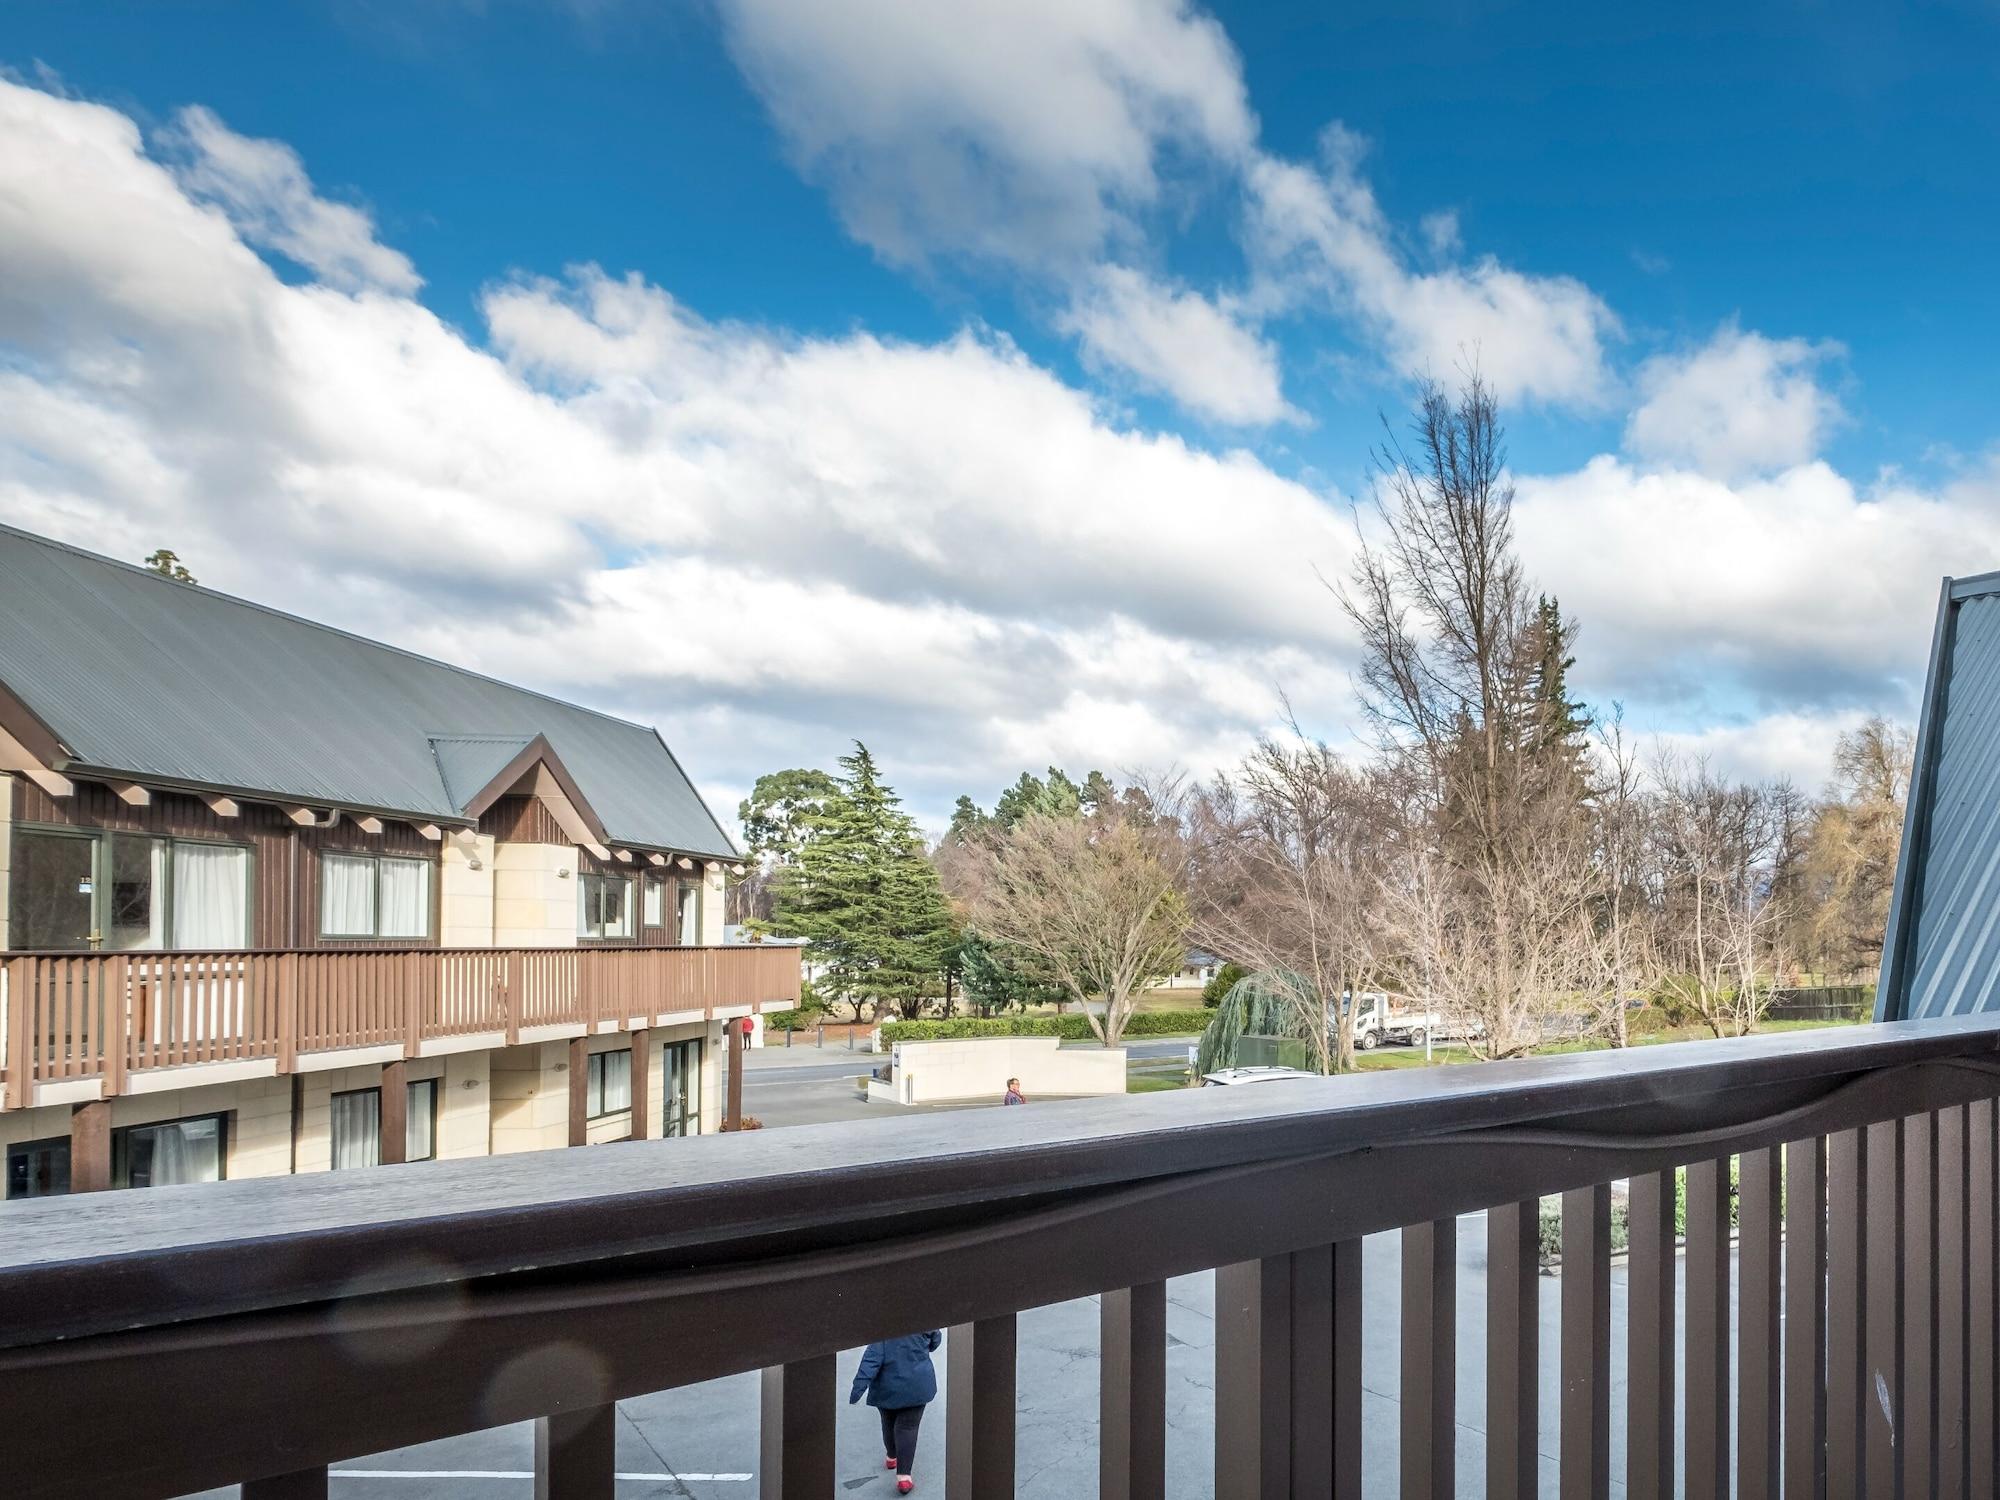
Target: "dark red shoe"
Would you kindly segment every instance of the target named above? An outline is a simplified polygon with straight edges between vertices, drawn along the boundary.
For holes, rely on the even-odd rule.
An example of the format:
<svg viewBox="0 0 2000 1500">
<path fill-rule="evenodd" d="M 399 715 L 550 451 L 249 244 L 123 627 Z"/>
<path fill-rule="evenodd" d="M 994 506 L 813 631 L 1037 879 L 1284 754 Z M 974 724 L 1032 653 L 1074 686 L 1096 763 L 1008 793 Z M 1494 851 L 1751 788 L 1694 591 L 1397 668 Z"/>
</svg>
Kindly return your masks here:
<svg viewBox="0 0 2000 1500">
<path fill-rule="evenodd" d="M 909 1494 L 914 1488 L 914 1479 L 904 1476 L 897 1481 L 897 1489 L 900 1494 Z"/>
<path fill-rule="evenodd" d="M 885 1467 L 890 1470 L 894 1470 L 897 1466 L 897 1458 L 893 1455 L 887 1455 L 885 1461 Z"/>
</svg>

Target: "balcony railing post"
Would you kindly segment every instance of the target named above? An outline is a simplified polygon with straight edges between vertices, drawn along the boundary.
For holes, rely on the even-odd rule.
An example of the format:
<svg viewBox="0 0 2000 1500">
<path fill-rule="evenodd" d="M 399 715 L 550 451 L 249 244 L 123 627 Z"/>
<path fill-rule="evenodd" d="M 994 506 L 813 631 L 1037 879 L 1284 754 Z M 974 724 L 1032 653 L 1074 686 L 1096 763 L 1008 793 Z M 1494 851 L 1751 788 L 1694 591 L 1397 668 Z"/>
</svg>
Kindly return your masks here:
<svg viewBox="0 0 2000 1500">
<path fill-rule="evenodd" d="M 299 974 L 300 956 L 295 952 L 288 952 L 279 956 L 277 967 L 276 1022 L 278 1071 L 282 1074 L 295 1072 L 299 1035 Z"/>
<path fill-rule="evenodd" d="M 2000 1287 L 1995 1284 L 2000 1269 L 2000 1139 L 1996 1138 L 1996 1102 L 1989 1098 L 1967 1106 L 1967 1270 L 1968 1274 L 1967 1365 L 1968 1494 L 1975 1497 L 1994 1494 L 2000 1470 L 1996 1463 L 1996 1444 L 2000 1444 L 2000 1409 L 1996 1409 L 1996 1396 L 2000 1393 L 2000 1338 L 1996 1338 L 1996 1320 L 2000 1320 Z"/>
<path fill-rule="evenodd" d="M 125 1092 L 128 1060 L 132 1044 L 132 1016 L 129 960 L 121 955 L 105 961 L 99 969 L 99 981 L 105 988 L 103 1010 L 106 1032 L 103 1044 L 103 1091 L 108 1098 Z"/>
<path fill-rule="evenodd" d="M 1011 1500 L 1015 1492 L 1017 1318 L 1009 1314 L 951 1328 L 947 1333 L 946 1500 Z"/>
<path fill-rule="evenodd" d="M 425 970 L 432 956 L 414 950 L 403 955 L 401 966 L 402 975 L 404 1032 L 403 1040 L 405 1059 L 419 1056 L 427 1019 L 425 984 Z"/>
<path fill-rule="evenodd" d="M 9 1109 L 26 1109 L 34 1098 L 33 1055 L 30 1040 L 37 1011 L 33 991 L 34 960 L 25 959 L 5 960 L 5 1015 L 7 1038 L 7 1069 L 6 1104 Z"/>
<path fill-rule="evenodd" d="M 1686 1413 L 1684 1436 L 1686 1500 L 1727 1500 L 1730 1483 L 1730 1259 L 1729 1160 L 1725 1158 L 1693 1162 L 1686 1168 L 1686 1311 L 1685 1334 Z"/>
<path fill-rule="evenodd" d="M 1455 1400 L 1456 1218 L 1406 1226 L 1401 1231 L 1402 1273 L 1401 1302 L 1401 1477 L 1404 1496 L 1447 1496 L 1455 1493 Z"/>
<path fill-rule="evenodd" d="M 1166 1283 L 1153 1282 L 1126 1289 L 1105 1292 L 1100 1299 L 1100 1365 L 1099 1500 L 1161 1500 L 1164 1494 L 1166 1373 Z"/>
<path fill-rule="evenodd" d="M 1561 1374 L 1561 1423 L 1560 1492 L 1564 1500 L 1594 1500 L 1609 1493 L 1610 1389 L 1610 1187 L 1607 1183 L 1562 1194 Z"/>
<path fill-rule="evenodd" d="M 1904 1286 L 1902 1209 L 1904 1169 L 1903 1122 L 1899 1119 L 1868 1126 L 1864 1129 L 1870 1211 L 1865 1224 L 1867 1289 L 1864 1336 L 1865 1359 L 1870 1383 L 1862 1402 L 1866 1417 L 1864 1485 L 1868 1497 L 1898 1495 L 1902 1453 L 1896 1438 L 1904 1408 L 1905 1379 L 1902 1364 L 1904 1321 Z"/>
<path fill-rule="evenodd" d="M 1743 1154 L 1739 1159 L 1738 1223 L 1739 1231 L 1738 1269 L 1737 1500 L 1779 1500 L 1783 1197 L 1781 1148 L 1775 1147 Z"/>
<path fill-rule="evenodd" d="M 1783 1479 L 1785 1500 L 1817 1500 L 1824 1494 L 1827 1469 L 1827 1339 L 1826 1268 L 1827 1156 L 1823 1138 L 1812 1137 L 1784 1147 L 1784 1448 Z"/>
<path fill-rule="evenodd" d="M 1904 1194 L 1899 1215 L 1903 1232 L 1902 1339 L 1902 1400 L 1895 1424 L 1905 1495 L 1927 1497 L 1934 1494 L 1936 1442 L 1935 1379 L 1935 1303 L 1938 1266 L 1935 1137 L 1936 1116 L 1928 1112 L 1904 1120 Z"/>
<path fill-rule="evenodd" d="M 1217 1500 L 1255 1500 L 1290 1493 L 1292 1399 L 1291 1392 L 1293 1310 L 1290 1256 L 1279 1255 L 1217 1268 L 1214 1274 L 1215 1347 L 1214 1492 Z"/>
<path fill-rule="evenodd" d="M 512 977 L 514 973 L 516 955 L 502 952 L 497 958 L 495 972 L 495 988 L 496 1002 L 507 1045 L 511 1046 L 519 1044 L 519 1008 L 516 1002 Z"/>
<path fill-rule="evenodd" d="M 1628 1184 L 1628 1383 L 1626 1483 L 1629 1500 L 1672 1500 L 1675 1495 L 1676 1356 L 1677 1170 L 1671 1169 L 1634 1176 Z"/>
<path fill-rule="evenodd" d="M 1969 1494 L 1967 1472 L 1968 1305 L 1966 1108 L 1945 1109 L 1936 1116 L 1936 1345 L 1937 1493 L 1939 1500 L 1964 1500 Z"/>
<path fill-rule="evenodd" d="M 1856 1500 L 1861 1495 L 1868 1406 L 1874 1395 L 1864 1382 L 1863 1350 L 1868 1282 L 1865 1274 L 1866 1228 L 1871 1186 L 1862 1129 L 1834 1133 L 1828 1147 L 1827 1346 L 1827 1500 Z"/>
<path fill-rule="evenodd" d="M 835 1492 L 836 1356 L 828 1353 L 762 1371 L 760 1500 L 825 1500 Z"/>
<path fill-rule="evenodd" d="M 615 1454 L 616 1404 L 607 1401 L 600 1405 L 544 1416 L 535 1424 L 535 1500 L 615 1500 Z"/>
<path fill-rule="evenodd" d="M 1532 1500 L 1537 1493 L 1539 1458 L 1539 1199 L 1533 1198 L 1490 1208 L 1487 1215 L 1487 1494 L 1490 1500 Z"/>
</svg>

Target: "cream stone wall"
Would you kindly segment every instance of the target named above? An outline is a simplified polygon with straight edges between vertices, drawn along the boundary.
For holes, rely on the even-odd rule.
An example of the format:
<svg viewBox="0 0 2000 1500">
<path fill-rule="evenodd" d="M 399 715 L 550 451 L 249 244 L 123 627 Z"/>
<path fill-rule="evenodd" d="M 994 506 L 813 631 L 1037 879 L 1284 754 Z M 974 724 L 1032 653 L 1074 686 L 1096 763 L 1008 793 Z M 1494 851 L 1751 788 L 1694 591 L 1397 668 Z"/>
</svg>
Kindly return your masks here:
<svg viewBox="0 0 2000 1500">
<path fill-rule="evenodd" d="M 491 1153 L 491 1052 L 479 1051 L 447 1055 L 442 1060 L 444 1077 L 440 1085 L 437 1149 L 439 1159 L 482 1157 Z"/>
<path fill-rule="evenodd" d="M 724 1023 L 717 1021 L 698 1028 L 690 1028 L 688 1035 L 704 1036 L 702 1079 L 701 1118 L 703 1134 L 717 1133 L 721 1127 L 726 1065 Z"/>
<path fill-rule="evenodd" d="M 378 1063 L 348 1068 L 310 1072 L 298 1075 L 302 1080 L 296 1170 L 301 1173 L 331 1171 L 331 1097 L 334 1093 L 381 1087 L 383 1069 Z M 445 1064 L 458 1059 L 428 1058 L 408 1061 L 405 1080 L 413 1082 L 428 1078 L 439 1080 L 439 1124 L 441 1156 L 444 1127 L 452 1102 Z M 290 1079 L 279 1080 L 289 1089 Z M 483 1058 L 487 1054 L 465 1054 Z M 478 1090 L 483 1101 L 485 1089 Z"/>
<path fill-rule="evenodd" d="M 440 868 L 440 943 L 446 947 L 485 947 L 494 945 L 495 918 L 496 843 L 491 835 L 476 835 L 464 845 L 450 836 L 443 841 Z"/>
<path fill-rule="evenodd" d="M 504 843 L 495 846 L 489 867 L 493 877 L 493 943 L 497 946 L 576 946 L 579 916 L 578 851 L 570 846 Z"/>
<path fill-rule="evenodd" d="M 118 1097 L 111 1101 L 112 1129 L 219 1113 L 229 1115 L 225 1176 L 230 1179 L 283 1175 L 291 1171 L 291 1079 L 271 1078 Z M 72 1107 L 63 1105 L 0 1113 L 0 1148 L 26 1141 L 70 1134 Z"/>
<path fill-rule="evenodd" d="M 557 1041 L 503 1048 L 490 1053 L 491 1151 L 495 1155 L 568 1146 L 567 1043 Z"/>
<path fill-rule="evenodd" d="M 725 888 L 726 874 L 719 865 L 711 864 L 703 877 L 703 888 L 701 904 L 700 939 L 703 946 L 719 946 L 723 944 L 726 912 Z"/>
</svg>

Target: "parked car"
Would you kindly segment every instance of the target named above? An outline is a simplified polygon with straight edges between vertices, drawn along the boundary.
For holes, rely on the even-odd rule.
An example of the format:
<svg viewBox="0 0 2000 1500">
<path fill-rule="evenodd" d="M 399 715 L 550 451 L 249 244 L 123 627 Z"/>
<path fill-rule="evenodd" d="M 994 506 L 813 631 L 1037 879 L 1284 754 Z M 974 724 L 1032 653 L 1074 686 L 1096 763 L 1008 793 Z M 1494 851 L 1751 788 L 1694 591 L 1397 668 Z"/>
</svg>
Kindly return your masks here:
<svg viewBox="0 0 2000 1500">
<path fill-rule="evenodd" d="M 1427 1041 L 1464 1040 L 1483 1035 L 1483 1027 L 1476 1019 L 1455 1017 L 1406 998 L 1377 991 L 1360 993 L 1355 999 L 1354 1024 L 1355 1046 L 1363 1051 L 1387 1044 L 1423 1045 Z"/>
<path fill-rule="evenodd" d="M 1203 1086 L 1231 1086 L 1285 1081 L 1289 1079 L 1309 1079 L 1317 1075 L 1289 1067 L 1270 1065 L 1230 1067 L 1205 1075 L 1202 1080 Z"/>
</svg>

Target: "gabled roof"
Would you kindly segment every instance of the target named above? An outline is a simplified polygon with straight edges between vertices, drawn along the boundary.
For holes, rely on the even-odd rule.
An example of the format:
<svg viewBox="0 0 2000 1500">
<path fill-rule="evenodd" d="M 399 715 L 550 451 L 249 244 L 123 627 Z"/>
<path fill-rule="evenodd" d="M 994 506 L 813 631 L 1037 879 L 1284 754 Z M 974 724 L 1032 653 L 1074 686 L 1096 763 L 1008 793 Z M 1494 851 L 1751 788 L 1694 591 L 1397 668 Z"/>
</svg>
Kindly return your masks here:
<svg viewBox="0 0 2000 1500">
<path fill-rule="evenodd" d="M 1915 761 L 1878 985 L 1877 1019 L 1908 1019 L 2000 1012 L 2000 573 L 1944 580 L 1915 749 Z"/>
<path fill-rule="evenodd" d="M 67 770 L 462 824 L 479 795 L 538 739 L 587 820 L 601 823 L 607 842 L 730 859 L 738 853 L 656 731 L 583 707 L 0 525 L 0 704 L 54 738 L 68 755 Z"/>
</svg>

